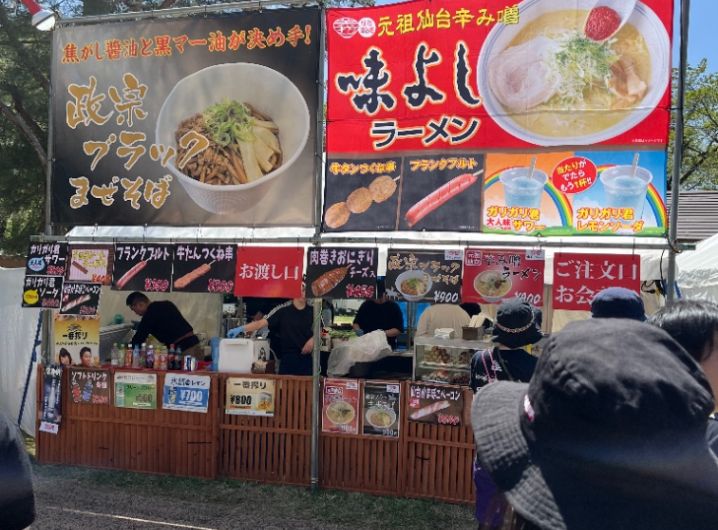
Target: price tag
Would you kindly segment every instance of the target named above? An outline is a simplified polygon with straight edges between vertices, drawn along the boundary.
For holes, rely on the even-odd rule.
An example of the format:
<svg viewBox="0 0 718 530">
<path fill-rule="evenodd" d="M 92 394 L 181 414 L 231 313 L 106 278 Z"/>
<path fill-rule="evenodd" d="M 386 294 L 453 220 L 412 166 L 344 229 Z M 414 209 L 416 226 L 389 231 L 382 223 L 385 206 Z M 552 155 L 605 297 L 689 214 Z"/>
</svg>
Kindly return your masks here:
<svg viewBox="0 0 718 530">
<path fill-rule="evenodd" d="M 210 376 L 182 374 L 167 374 L 164 381 L 162 409 L 207 413 L 208 407 L 211 380 Z"/>
</svg>

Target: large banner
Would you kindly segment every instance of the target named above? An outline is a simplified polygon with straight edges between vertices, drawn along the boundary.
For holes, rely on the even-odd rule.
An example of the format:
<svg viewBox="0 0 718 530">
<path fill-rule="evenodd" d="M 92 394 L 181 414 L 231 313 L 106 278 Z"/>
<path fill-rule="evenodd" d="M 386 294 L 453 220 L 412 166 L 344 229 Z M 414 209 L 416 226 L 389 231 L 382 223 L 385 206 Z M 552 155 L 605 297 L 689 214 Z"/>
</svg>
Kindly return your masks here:
<svg viewBox="0 0 718 530">
<path fill-rule="evenodd" d="M 327 177 L 325 191 L 324 230 L 389 229 L 475 230 L 481 183 L 496 175 L 496 168 L 489 171 L 491 152 L 552 150 L 574 146 L 631 146 L 632 151 L 666 149 L 670 114 L 671 30 L 674 3 L 663 0 L 638 1 L 626 24 L 616 32 L 610 7 L 592 11 L 595 0 L 525 0 L 516 4 L 500 0 L 435 2 L 419 0 L 378 7 L 327 10 L 328 80 Z M 588 207 L 634 208 L 633 219 L 621 218 L 622 226 L 578 223 L 595 219 L 566 216 L 556 221 L 550 208 L 545 218 L 532 212 L 505 212 L 482 219 L 489 229 L 534 234 L 553 227 L 565 233 L 646 233 L 644 229 L 666 230 L 659 219 L 650 216 L 651 184 L 662 200 L 665 168 L 629 174 L 642 182 L 631 185 L 632 204 L 612 205 L 605 181 L 595 187 L 603 196 Z M 527 188 L 542 188 L 553 175 L 544 178 L 528 164 L 514 162 L 505 168 L 526 166 L 531 171 L 523 175 Z M 617 155 L 592 161 L 599 165 L 627 165 Z M 506 207 L 511 198 L 487 196 L 494 206 Z M 647 194 L 648 206 L 639 203 L 639 191 Z M 425 173 L 411 166 L 424 159 Z M 523 209 L 543 208 L 534 201 Z M 560 187 L 560 176 L 548 183 Z M 547 205 L 553 197 L 538 196 Z M 556 207 L 571 208 L 570 194 L 567 203 Z"/>
<path fill-rule="evenodd" d="M 315 8 L 277 9 L 229 14 L 61 27 L 53 34 L 54 157 L 52 181 L 53 220 L 58 223 L 128 225 L 312 225 L 315 190 L 315 151 L 320 35 L 320 10 Z"/>
</svg>

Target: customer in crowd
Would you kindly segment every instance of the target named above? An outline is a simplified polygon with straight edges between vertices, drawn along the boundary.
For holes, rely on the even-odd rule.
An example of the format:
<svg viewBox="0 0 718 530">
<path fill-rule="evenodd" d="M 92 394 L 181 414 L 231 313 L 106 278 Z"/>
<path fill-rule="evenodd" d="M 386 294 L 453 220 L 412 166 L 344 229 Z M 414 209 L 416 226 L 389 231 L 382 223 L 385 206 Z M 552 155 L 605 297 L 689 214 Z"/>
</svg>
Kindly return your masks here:
<svg viewBox="0 0 718 530">
<path fill-rule="evenodd" d="M 572 323 L 548 340 L 530 383 L 501 382 L 481 388 L 472 405 L 472 423 L 480 461 L 506 495 L 524 527 L 557 530 L 713 530 L 718 520 L 718 464 L 705 439 L 706 422 L 714 406 L 710 386 L 699 366 L 667 333 L 651 325 L 627 319 L 600 319 Z"/>
<path fill-rule="evenodd" d="M 515 298 L 504 301 L 498 308 L 493 339 L 495 345 L 493 349 L 477 351 L 472 358 L 471 363 L 470 386 L 475 393 L 479 388 L 496 381 L 528 382 L 533 374 L 537 359 L 524 349 L 528 345 L 534 344 L 543 338 L 540 330 L 541 312 L 525 301 Z M 476 488 L 476 502 L 475 515 L 482 528 L 500 528 L 507 505 L 503 496 L 498 490 L 490 476 L 476 460 L 473 475 Z"/>
<path fill-rule="evenodd" d="M 718 305 L 709 301 L 699 300 L 679 300 L 668 306 L 663 307 L 650 318 L 649 322 L 663 329 L 681 345 L 702 368 L 711 386 L 714 397 L 718 395 Z M 714 411 L 707 429 L 708 441 L 714 453 L 718 454 L 718 422 Z"/>
<path fill-rule="evenodd" d="M 457 305 L 444 303 L 431 305 L 422 312 L 417 325 L 415 336 L 433 336 L 436 329 L 452 329 L 454 332 L 454 337 L 461 337 L 462 333 L 462 328 L 469 325 L 470 318 L 467 312 Z"/>
<path fill-rule="evenodd" d="M 397 336 L 401 334 L 404 329 L 402 312 L 397 303 L 389 299 L 386 294 L 385 284 L 383 279 L 378 279 L 377 284 L 377 297 L 374 299 L 365 300 L 359 308 L 353 323 L 353 328 L 359 335 L 377 330 L 384 330 L 389 344 L 394 350 L 397 345 Z"/>
<path fill-rule="evenodd" d="M 58 359 L 60 364 L 64 366 L 71 366 L 72 364 L 72 359 L 71 355 L 67 349 L 63 347 L 61 347 L 59 352 Z"/>
<path fill-rule="evenodd" d="M 24 447 L 22 436 L 17 426 L 9 420 L 5 414 L 0 411 L 0 527 L 4 530 L 19 530 L 29 527 L 35 519 L 35 505 L 30 462 Z"/>
<path fill-rule="evenodd" d="M 646 321 L 645 309 L 644 304 L 639 294 L 632 290 L 621 287 L 608 287 L 598 292 L 591 301 L 591 313 L 593 318 L 624 318 L 642 321 Z"/>
</svg>

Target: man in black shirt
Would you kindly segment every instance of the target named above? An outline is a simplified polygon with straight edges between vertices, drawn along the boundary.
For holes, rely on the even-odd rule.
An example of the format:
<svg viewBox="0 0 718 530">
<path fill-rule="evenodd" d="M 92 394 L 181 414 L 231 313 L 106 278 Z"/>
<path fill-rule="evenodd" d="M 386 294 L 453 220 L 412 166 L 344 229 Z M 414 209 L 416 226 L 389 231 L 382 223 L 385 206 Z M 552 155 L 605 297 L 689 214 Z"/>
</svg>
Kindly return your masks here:
<svg viewBox="0 0 718 530">
<path fill-rule="evenodd" d="M 386 294 L 383 280 L 377 281 L 377 298 L 368 300 L 362 303 L 355 317 L 353 324 L 354 329 L 360 334 L 367 333 L 380 329 L 385 331 L 389 345 L 395 350 L 397 343 L 396 337 L 402 333 L 404 328 L 403 323 L 403 316 L 401 310 L 396 302 L 389 300 Z"/>
<path fill-rule="evenodd" d="M 132 346 L 138 346 L 145 342 L 150 334 L 167 346 L 173 345 L 180 348 L 183 353 L 192 355 L 202 361 L 204 356 L 197 337 L 194 333 L 192 327 L 182 315 L 174 303 L 167 301 L 150 301 L 147 296 L 140 292 L 133 292 L 126 298 L 126 305 L 142 319 L 132 339 Z"/>
</svg>

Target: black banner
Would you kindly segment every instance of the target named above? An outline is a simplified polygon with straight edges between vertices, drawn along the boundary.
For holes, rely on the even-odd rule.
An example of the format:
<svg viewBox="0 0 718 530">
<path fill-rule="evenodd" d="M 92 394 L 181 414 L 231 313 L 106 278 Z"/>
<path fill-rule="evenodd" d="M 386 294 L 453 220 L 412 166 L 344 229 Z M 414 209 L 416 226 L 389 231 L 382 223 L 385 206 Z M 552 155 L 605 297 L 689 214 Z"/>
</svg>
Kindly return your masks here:
<svg viewBox="0 0 718 530">
<path fill-rule="evenodd" d="M 232 245 L 206 245 L 180 244 L 175 246 L 173 266 L 173 291 L 216 293 L 231 294 L 234 288 L 234 280 L 236 265 L 236 247 Z"/>
<path fill-rule="evenodd" d="M 418 250 L 397 250 L 389 249 L 385 281 L 387 294 L 394 299 L 403 299 L 407 301 L 418 301 L 422 300 L 443 303 L 459 303 L 460 299 L 463 252 L 459 250 L 432 251 Z"/>
<path fill-rule="evenodd" d="M 172 272 L 172 261 L 173 249 L 172 245 L 144 244 L 133 244 L 119 245 L 115 246 L 115 258 L 113 272 L 112 290 L 118 290 L 156 292 L 166 292 L 170 291 Z"/>
<path fill-rule="evenodd" d="M 374 298 L 376 289 L 376 279 L 378 260 L 378 248 L 350 248 L 312 247 L 307 250 L 306 283 L 306 293 L 307 297 L 344 299 L 355 298 Z"/>
<path fill-rule="evenodd" d="M 60 309 L 60 314 L 84 315 L 91 316 L 97 314 L 102 285 L 65 281 L 62 290 L 62 302 Z"/>
</svg>

